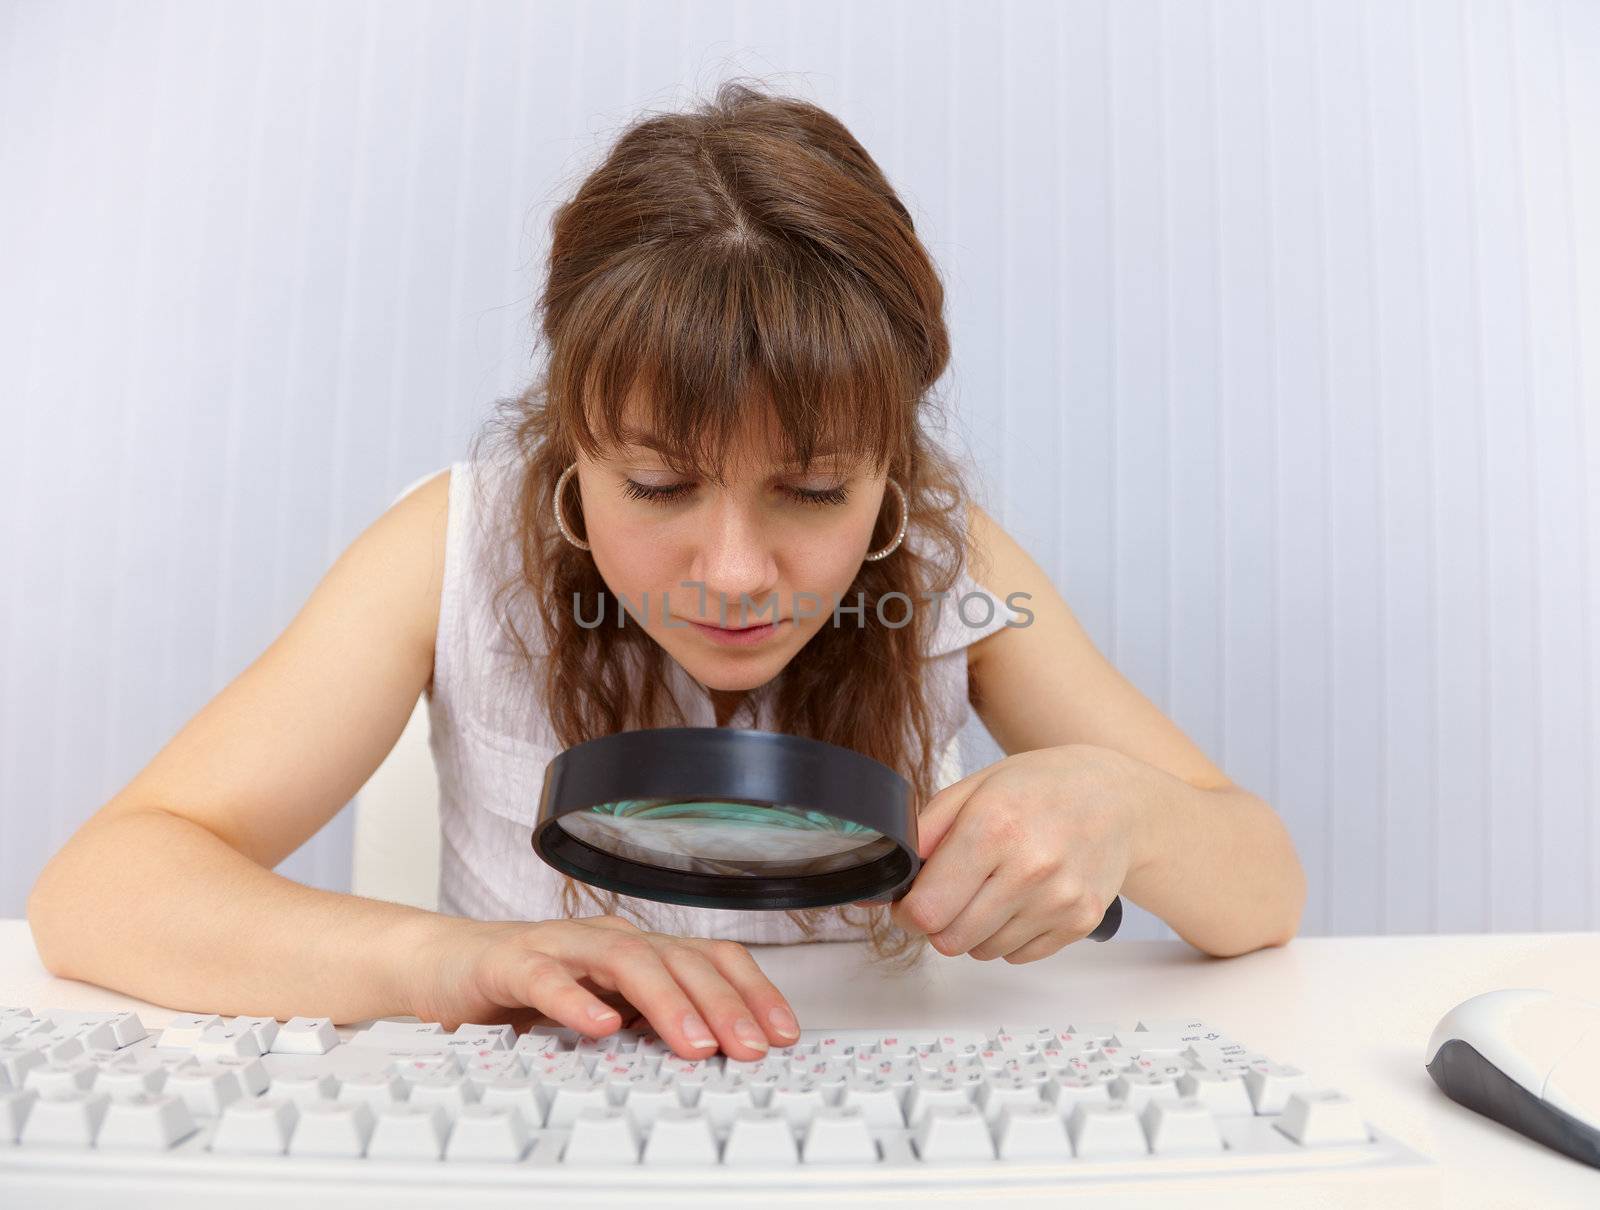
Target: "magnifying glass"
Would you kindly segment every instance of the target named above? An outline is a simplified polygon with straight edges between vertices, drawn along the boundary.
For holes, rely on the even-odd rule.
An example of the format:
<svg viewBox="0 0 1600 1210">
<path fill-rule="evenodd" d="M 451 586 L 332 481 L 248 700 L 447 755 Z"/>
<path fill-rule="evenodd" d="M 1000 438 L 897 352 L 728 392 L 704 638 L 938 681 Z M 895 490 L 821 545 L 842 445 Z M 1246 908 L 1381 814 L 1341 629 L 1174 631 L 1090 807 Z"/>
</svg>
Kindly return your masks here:
<svg viewBox="0 0 1600 1210">
<path fill-rule="evenodd" d="M 755 729 L 673 727 L 625 731 L 581 743 L 562 752 L 547 765 L 531 842 L 535 852 L 551 867 L 588 884 L 636 897 L 691 906 L 746 910 L 792 910 L 860 902 L 893 902 L 907 892 L 919 868 L 916 811 L 910 784 L 894 769 L 864 754 L 816 739 Z M 1090 939 L 1108 941 L 1121 925 L 1121 897 L 1114 899 Z"/>
</svg>

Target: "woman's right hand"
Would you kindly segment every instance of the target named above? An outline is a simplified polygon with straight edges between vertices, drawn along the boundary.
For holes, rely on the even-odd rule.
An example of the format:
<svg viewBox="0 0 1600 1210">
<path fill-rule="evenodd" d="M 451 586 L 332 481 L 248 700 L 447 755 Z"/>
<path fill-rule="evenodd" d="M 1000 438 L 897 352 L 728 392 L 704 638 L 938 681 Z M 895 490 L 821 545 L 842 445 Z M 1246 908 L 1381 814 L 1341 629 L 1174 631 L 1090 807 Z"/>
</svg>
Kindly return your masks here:
<svg viewBox="0 0 1600 1210">
<path fill-rule="evenodd" d="M 789 1005 L 741 943 L 648 932 L 617 916 L 605 915 L 533 922 L 489 922 L 452 918 L 414 955 L 410 970 L 403 972 L 409 1014 L 453 1028 L 461 1023 L 495 1023 L 542 1014 L 589 1037 L 604 1037 L 636 1014 L 679 1056 L 704 1059 L 719 1047 L 732 1058 L 761 1058 L 770 1045 L 787 1046 L 798 1040 L 798 1026 Z"/>
</svg>

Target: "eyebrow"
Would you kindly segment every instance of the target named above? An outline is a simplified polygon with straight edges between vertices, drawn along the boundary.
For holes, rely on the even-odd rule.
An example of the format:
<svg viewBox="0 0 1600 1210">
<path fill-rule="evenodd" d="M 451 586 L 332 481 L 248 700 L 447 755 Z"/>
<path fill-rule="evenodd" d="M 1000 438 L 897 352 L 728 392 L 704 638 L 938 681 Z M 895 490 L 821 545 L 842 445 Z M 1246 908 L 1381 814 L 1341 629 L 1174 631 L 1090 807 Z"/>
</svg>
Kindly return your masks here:
<svg viewBox="0 0 1600 1210">
<path fill-rule="evenodd" d="M 652 450 L 659 453 L 669 454 L 673 451 L 665 444 L 656 440 L 648 433 L 640 430 L 624 427 L 618 434 L 623 444 Z M 812 451 L 812 460 L 818 460 L 833 456 L 841 452 L 837 447 L 829 446 Z M 795 459 L 785 465 L 800 465 L 800 459 Z"/>
</svg>

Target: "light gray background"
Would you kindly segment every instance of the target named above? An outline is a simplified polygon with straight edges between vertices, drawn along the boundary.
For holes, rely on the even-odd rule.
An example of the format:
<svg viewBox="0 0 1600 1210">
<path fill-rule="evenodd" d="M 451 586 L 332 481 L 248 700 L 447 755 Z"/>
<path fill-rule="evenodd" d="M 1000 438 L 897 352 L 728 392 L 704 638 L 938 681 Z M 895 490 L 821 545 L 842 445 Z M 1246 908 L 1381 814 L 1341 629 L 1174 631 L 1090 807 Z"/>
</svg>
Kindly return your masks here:
<svg viewBox="0 0 1600 1210">
<path fill-rule="evenodd" d="M 900 188 L 947 280 L 955 359 L 946 386 L 991 509 L 1048 570 L 1104 651 L 1238 780 L 1276 804 L 1312 875 L 1307 933 L 1594 928 L 1598 923 L 1596 573 L 1600 557 L 1600 5 L 1591 2 L 890 4 L 96 3 L 0 2 L 0 362 L 6 471 L 0 486 L 0 913 L 17 916 L 41 862 L 284 628 L 334 558 L 405 484 L 459 456 L 487 406 L 531 374 L 529 321 L 550 210 L 638 108 L 675 108 L 734 72 L 755 72 L 838 113 Z M 349 810 L 282 868 L 325 887 L 348 885 Z M 968 766 L 1000 752 L 974 729 Z M 1130 936 L 1165 932 L 1136 914 Z"/>
</svg>

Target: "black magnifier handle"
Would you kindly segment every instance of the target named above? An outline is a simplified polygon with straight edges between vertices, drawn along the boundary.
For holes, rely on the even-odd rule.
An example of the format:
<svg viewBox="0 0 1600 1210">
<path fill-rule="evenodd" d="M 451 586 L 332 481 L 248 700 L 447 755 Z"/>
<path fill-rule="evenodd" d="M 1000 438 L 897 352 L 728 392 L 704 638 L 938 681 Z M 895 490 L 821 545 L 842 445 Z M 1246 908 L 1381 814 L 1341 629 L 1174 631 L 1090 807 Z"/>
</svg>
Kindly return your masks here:
<svg viewBox="0 0 1600 1210">
<path fill-rule="evenodd" d="M 1120 895 L 1114 898 L 1106 910 L 1100 923 L 1087 935 L 1087 939 L 1099 942 L 1110 940 L 1119 930 L 1123 916 L 1123 905 Z M 894 899 L 901 897 L 910 888 L 908 883 Z"/>
<path fill-rule="evenodd" d="M 1117 895 L 1109 905 L 1099 925 L 1087 935 L 1088 939 L 1101 942 L 1109 940 L 1116 934 L 1122 921 L 1123 909 L 1121 898 Z"/>
</svg>

